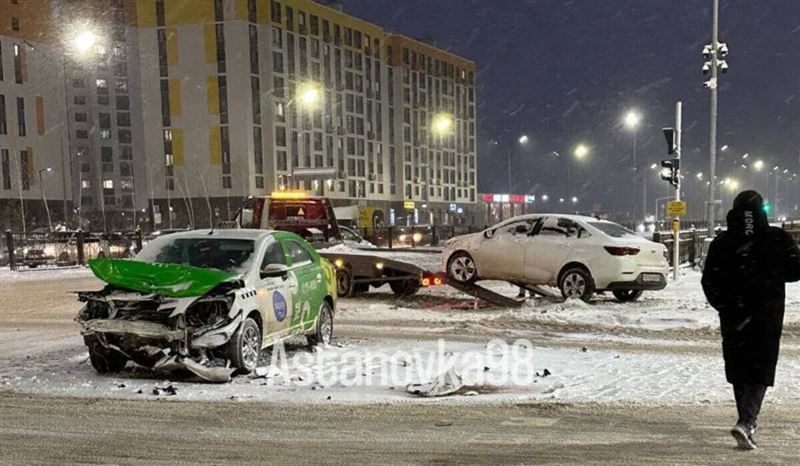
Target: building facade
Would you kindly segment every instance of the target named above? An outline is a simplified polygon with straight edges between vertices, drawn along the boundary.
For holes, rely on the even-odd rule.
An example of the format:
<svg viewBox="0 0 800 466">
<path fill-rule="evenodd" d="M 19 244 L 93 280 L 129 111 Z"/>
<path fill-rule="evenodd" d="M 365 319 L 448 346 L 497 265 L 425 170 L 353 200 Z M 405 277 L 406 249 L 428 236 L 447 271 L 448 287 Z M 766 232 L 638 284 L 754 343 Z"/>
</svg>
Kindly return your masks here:
<svg viewBox="0 0 800 466">
<path fill-rule="evenodd" d="M 424 43 L 384 31 L 381 27 L 310 0 L 97 0 L 82 2 L 53 0 L 49 10 L 73 25 L 88 20 L 100 39 L 88 57 L 65 53 L 67 118 L 64 130 L 69 136 L 69 195 L 83 218 L 120 228 L 148 221 L 154 228 L 203 227 L 233 216 L 244 198 L 282 189 L 301 189 L 329 197 L 336 206 L 356 206 L 383 209 L 386 223 L 467 223 L 476 203 L 475 100 L 475 63 Z M 447 123 L 434 129 L 437 117 Z M 23 8 L 33 0 L 18 0 Z"/>
</svg>

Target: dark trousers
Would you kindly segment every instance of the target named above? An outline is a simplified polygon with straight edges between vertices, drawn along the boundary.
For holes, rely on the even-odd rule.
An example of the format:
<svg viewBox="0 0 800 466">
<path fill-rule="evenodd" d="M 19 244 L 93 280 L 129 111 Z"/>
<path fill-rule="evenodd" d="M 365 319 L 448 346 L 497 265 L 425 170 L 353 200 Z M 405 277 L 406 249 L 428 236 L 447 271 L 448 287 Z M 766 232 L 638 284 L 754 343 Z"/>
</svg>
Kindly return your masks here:
<svg viewBox="0 0 800 466">
<path fill-rule="evenodd" d="M 767 387 L 760 384 L 737 384 L 733 386 L 739 418 L 738 423 L 744 424 L 755 427 Z"/>
</svg>

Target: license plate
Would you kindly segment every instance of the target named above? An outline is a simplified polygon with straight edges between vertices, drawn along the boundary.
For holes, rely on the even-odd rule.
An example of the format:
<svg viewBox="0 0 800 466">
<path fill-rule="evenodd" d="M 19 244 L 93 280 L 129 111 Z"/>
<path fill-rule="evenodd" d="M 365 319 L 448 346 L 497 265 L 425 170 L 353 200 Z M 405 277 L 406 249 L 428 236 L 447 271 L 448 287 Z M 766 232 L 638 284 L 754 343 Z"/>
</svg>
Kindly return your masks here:
<svg viewBox="0 0 800 466">
<path fill-rule="evenodd" d="M 662 280 L 662 276 L 659 274 L 649 273 L 645 273 L 643 274 L 642 275 L 642 281 L 647 282 L 659 282 Z"/>
</svg>

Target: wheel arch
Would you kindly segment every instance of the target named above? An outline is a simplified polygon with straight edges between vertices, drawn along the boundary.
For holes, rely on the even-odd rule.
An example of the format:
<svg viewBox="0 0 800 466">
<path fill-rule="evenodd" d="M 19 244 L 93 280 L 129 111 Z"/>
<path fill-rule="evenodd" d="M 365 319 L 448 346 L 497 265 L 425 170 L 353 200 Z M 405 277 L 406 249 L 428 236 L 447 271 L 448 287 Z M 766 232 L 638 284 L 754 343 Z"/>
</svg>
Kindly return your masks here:
<svg viewBox="0 0 800 466">
<path fill-rule="evenodd" d="M 582 262 L 573 260 L 568 262 L 561 267 L 558 273 L 556 281 L 556 286 L 559 286 L 562 278 L 565 272 L 572 268 L 581 268 L 585 270 L 589 275 L 593 282 L 595 282 L 595 278 L 593 273 L 589 266 Z"/>
<path fill-rule="evenodd" d="M 256 323 L 260 330 L 262 335 L 262 339 L 264 338 L 265 334 L 264 321 L 262 311 L 257 309 L 253 309 L 245 314 L 245 318 L 252 318 Z"/>
</svg>

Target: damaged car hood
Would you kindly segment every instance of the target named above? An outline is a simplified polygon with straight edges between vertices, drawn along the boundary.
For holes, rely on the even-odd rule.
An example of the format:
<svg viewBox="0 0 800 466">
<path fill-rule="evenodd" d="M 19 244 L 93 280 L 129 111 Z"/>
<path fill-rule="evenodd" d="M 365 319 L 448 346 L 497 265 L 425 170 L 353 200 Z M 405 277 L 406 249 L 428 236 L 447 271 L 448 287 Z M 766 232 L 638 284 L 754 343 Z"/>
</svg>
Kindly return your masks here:
<svg viewBox="0 0 800 466">
<path fill-rule="evenodd" d="M 177 264 L 153 263 L 124 259 L 94 259 L 88 261 L 90 267 L 95 276 L 106 283 L 119 287 L 143 293 L 154 293 L 164 296 L 177 298 L 202 296 L 221 283 L 239 278 L 239 274 L 215 269 L 207 269 Z"/>
</svg>

